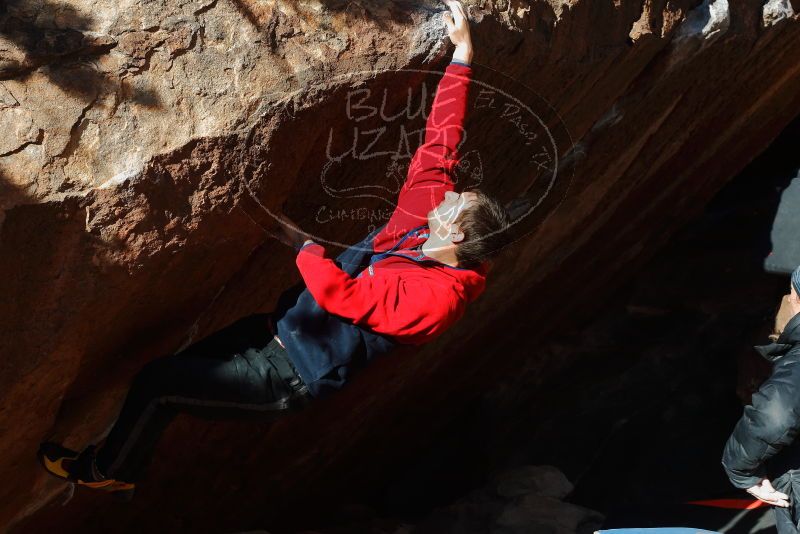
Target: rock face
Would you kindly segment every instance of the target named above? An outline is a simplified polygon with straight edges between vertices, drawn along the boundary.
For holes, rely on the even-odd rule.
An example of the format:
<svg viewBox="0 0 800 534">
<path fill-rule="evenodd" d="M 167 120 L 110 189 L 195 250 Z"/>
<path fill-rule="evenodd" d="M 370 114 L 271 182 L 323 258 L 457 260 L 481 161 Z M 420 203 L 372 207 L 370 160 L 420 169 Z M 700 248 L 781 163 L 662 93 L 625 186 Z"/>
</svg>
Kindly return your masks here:
<svg viewBox="0 0 800 534">
<path fill-rule="evenodd" d="M 370 487 L 392 459 L 425 444 L 427 432 L 491 378 L 521 365 L 536 366 L 535 347 L 563 321 L 583 317 L 768 143 L 800 110 L 799 4 L 782 1 L 474 1 L 469 4 L 477 56 L 461 179 L 508 200 L 523 199 L 522 237 L 495 266 L 489 288 L 457 326 L 434 344 L 377 362 L 342 393 L 304 413 L 268 423 L 201 423 L 181 418 L 167 431 L 149 477 L 134 502 L 123 508 L 97 495 L 78 492 L 68 507 L 48 506 L 65 488 L 39 470 L 33 456 L 39 441 L 51 436 L 77 448 L 102 437 L 114 417 L 133 374 L 149 359 L 170 353 L 249 313 L 271 309 L 279 292 L 298 278 L 288 249 L 264 236 L 281 210 L 336 250 L 387 218 L 424 115 L 448 50 L 438 2 L 203 0 L 62 1 L 10 0 L 0 8 L 0 139 L 0 325 L 0 429 L 0 525 L 26 530 L 230 531 L 312 523 L 344 493 Z"/>
</svg>

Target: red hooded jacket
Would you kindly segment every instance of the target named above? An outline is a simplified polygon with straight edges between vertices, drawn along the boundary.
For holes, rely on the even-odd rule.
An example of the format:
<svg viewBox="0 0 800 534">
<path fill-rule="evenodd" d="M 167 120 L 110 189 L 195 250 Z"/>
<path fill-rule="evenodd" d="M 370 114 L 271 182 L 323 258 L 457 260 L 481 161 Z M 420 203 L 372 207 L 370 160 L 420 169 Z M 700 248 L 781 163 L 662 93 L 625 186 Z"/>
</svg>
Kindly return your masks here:
<svg viewBox="0 0 800 534">
<path fill-rule="evenodd" d="M 475 270 L 448 266 L 424 255 L 417 247 L 428 238 L 427 213 L 443 201 L 445 192 L 455 190 L 450 175 L 458 162 L 457 149 L 461 141 L 472 69 L 469 65 L 454 61 L 449 64 L 438 86 L 431 112 L 427 120 L 424 142 L 412 158 L 406 181 L 399 194 L 397 206 L 385 227 L 373 240 L 375 253 L 386 253 L 356 277 L 352 277 L 340 269 L 322 246 L 316 243 L 308 243 L 300 249 L 296 262 L 306 286 L 320 307 L 330 313 L 350 320 L 355 324 L 389 336 L 401 343 L 418 345 L 427 342 L 438 336 L 462 316 L 467 305 L 484 292 L 487 265 Z"/>
</svg>

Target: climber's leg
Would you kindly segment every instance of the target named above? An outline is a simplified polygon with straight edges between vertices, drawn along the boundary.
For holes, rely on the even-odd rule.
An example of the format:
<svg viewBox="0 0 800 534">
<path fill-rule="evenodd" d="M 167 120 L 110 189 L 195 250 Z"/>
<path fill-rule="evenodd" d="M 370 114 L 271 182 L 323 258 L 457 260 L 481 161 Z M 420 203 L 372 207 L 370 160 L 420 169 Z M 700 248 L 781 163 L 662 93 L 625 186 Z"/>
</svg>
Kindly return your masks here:
<svg viewBox="0 0 800 534">
<path fill-rule="evenodd" d="M 102 474 L 115 479 L 133 482 L 140 477 L 149 462 L 160 435 L 179 411 L 206 418 L 269 417 L 280 413 L 288 408 L 303 405 L 308 401 L 303 384 L 282 348 L 273 340 L 268 327 L 266 314 L 257 314 L 240 320 L 177 354 L 156 359 L 145 366 L 135 378 L 117 421 L 97 454 L 97 466 Z"/>
</svg>

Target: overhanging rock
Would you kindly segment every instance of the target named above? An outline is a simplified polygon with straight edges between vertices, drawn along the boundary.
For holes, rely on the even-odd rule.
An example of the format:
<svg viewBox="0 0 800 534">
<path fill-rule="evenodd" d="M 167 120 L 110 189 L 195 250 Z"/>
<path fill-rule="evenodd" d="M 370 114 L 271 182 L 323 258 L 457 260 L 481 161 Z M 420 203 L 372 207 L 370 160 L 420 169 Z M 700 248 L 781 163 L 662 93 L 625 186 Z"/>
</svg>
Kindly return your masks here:
<svg viewBox="0 0 800 534">
<path fill-rule="evenodd" d="M 439 2 L 204 0 L 185 1 L 11 0 L 0 6 L 0 205 L 1 350 L 0 524 L 27 529 L 234 530 L 281 521 L 280 509 L 320 509 L 344 488 L 367 488 L 396 457 L 425 443 L 424 435 L 478 389 L 488 375 L 535 363 L 534 347 L 570 313 L 588 313 L 740 169 L 766 146 L 800 110 L 800 31 L 796 5 L 789 1 L 664 0 L 470 1 L 476 66 L 465 149 L 470 155 L 460 176 L 507 200 L 524 198 L 532 209 L 512 253 L 497 262 L 489 288 L 456 326 L 435 344 L 381 361 L 330 402 L 272 425 L 206 424 L 181 419 L 167 432 L 149 478 L 136 500 L 122 510 L 93 495 L 77 495 L 67 508 L 49 505 L 65 488 L 39 470 L 33 455 L 40 440 L 50 435 L 76 447 L 100 438 L 112 421 L 132 376 L 146 361 L 174 351 L 248 313 L 269 310 L 281 290 L 297 279 L 291 252 L 264 236 L 279 209 L 335 247 L 353 242 L 384 217 L 423 116 L 412 112 L 429 100 L 449 51 Z M 357 111 L 379 109 L 385 95 L 386 113 L 361 118 Z M 355 135 L 358 149 L 346 152 Z"/>
</svg>

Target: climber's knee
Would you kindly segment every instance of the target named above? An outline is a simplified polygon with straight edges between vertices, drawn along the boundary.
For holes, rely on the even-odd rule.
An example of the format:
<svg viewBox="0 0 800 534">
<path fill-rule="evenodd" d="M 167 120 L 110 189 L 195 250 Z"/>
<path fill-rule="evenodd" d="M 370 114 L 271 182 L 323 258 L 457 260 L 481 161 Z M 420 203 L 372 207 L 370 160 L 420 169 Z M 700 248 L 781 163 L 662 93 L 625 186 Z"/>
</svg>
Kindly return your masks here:
<svg viewBox="0 0 800 534">
<path fill-rule="evenodd" d="M 131 386 L 131 391 L 141 393 L 147 396 L 160 396 L 168 393 L 175 380 L 179 378 L 175 376 L 176 368 L 171 356 L 165 356 L 151 361 L 144 365 L 134 378 L 133 382 Z"/>
</svg>

